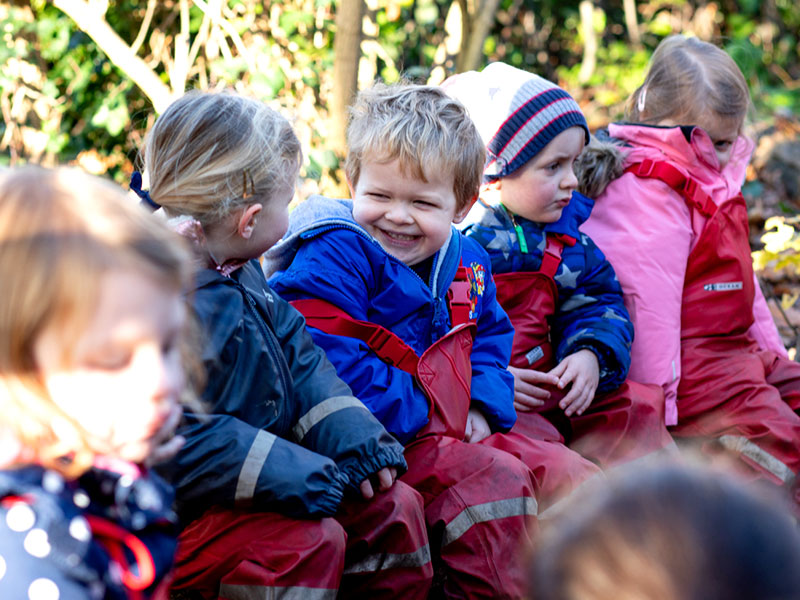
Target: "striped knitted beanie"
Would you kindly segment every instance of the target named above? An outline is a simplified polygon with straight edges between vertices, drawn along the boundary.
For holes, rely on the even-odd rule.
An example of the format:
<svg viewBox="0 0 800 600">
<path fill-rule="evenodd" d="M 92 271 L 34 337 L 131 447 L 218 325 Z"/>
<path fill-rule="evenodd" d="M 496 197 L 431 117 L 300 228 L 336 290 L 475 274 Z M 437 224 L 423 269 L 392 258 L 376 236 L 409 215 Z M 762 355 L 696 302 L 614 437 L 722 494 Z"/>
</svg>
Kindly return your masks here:
<svg viewBox="0 0 800 600">
<path fill-rule="evenodd" d="M 487 147 L 487 157 L 484 172 L 484 181 L 492 181 L 505 177 L 524 165 L 541 151 L 552 139 L 570 127 L 579 126 L 585 130 L 587 144 L 590 134 L 586 120 L 576 101 L 564 90 L 548 80 L 503 63 L 497 62 L 489 65 L 480 72 L 471 71 L 453 76 L 441 85 L 449 95 L 461 101 L 465 105 Z"/>
</svg>

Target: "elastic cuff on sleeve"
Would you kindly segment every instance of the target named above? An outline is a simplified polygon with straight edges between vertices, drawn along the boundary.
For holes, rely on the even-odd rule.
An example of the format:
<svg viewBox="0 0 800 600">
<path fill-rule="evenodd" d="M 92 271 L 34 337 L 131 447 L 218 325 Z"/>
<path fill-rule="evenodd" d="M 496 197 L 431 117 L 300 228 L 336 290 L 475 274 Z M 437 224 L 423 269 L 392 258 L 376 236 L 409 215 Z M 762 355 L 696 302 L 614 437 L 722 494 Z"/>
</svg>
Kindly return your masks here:
<svg viewBox="0 0 800 600">
<path fill-rule="evenodd" d="M 345 489 L 348 484 L 348 478 L 341 472 L 336 474 L 336 479 L 335 483 L 327 488 L 326 492 L 318 497 L 315 508 L 310 511 L 310 516 L 316 517 L 321 516 L 332 516 L 337 512 L 344 497 Z"/>
<path fill-rule="evenodd" d="M 341 472 L 347 475 L 348 481 L 347 487 L 352 490 L 358 491 L 361 482 L 368 478 L 371 475 L 387 467 L 392 467 L 397 469 L 397 475 L 399 476 L 406 472 L 407 468 L 406 462 L 403 456 L 402 449 L 399 447 L 386 447 L 382 448 L 375 454 L 364 458 L 352 460 L 342 464 L 338 465 Z"/>
</svg>

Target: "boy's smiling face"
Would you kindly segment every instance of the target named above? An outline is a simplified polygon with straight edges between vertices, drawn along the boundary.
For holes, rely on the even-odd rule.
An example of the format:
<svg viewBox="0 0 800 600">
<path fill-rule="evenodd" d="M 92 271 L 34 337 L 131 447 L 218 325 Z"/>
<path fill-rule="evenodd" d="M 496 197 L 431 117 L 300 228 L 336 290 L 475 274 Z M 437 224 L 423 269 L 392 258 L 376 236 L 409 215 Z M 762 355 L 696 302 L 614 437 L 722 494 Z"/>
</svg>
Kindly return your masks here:
<svg viewBox="0 0 800 600">
<path fill-rule="evenodd" d="M 500 201 L 513 213 L 534 222 L 549 223 L 557 221 L 570 199 L 572 193 L 577 187 L 578 181 L 573 169 L 574 162 L 583 149 L 585 142 L 585 133 L 583 128 L 575 126 L 563 131 L 549 142 L 538 154 L 517 170 L 497 182 L 500 193 Z"/>
<path fill-rule="evenodd" d="M 398 159 L 387 162 L 365 161 L 361 166 L 359 179 L 356 185 L 349 184 L 354 206 L 353 215 L 357 223 L 366 229 L 380 244 L 385 251 L 410 266 L 417 264 L 433 255 L 442 247 L 449 237 L 451 223 L 461 221 L 468 211 L 469 205 L 457 211 L 453 174 L 432 170 L 426 173 L 427 182 L 402 169 Z"/>
</svg>

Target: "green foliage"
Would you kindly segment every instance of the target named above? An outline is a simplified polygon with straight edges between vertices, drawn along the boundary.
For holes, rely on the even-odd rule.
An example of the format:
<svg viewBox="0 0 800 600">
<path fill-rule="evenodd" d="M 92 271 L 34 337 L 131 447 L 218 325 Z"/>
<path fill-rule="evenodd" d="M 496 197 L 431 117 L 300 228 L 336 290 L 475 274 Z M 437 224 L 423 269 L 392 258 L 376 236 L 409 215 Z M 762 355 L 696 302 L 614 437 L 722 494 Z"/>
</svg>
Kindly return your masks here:
<svg viewBox="0 0 800 600">
<path fill-rule="evenodd" d="M 764 245 L 764 249 L 753 252 L 754 267 L 756 271 L 770 270 L 775 271 L 785 271 L 792 275 L 800 274 L 800 234 L 797 230 L 800 218 L 796 217 L 790 218 L 779 216 L 768 219 L 764 225 L 765 233 L 761 236 L 761 240 Z"/>
<path fill-rule="evenodd" d="M 693 0 L 637 0 L 641 45 L 631 43 L 621 2 L 594 2 L 593 26 L 599 38 L 597 66 L 586 84 L 577 82 L 584 51 L 578 0 L 500 0 L 493 26 L 484 43 L 485 63 L 501 60 L 559 82 L 577 97 L 594 127 L 621 116 L 624 102 L 642 81 L 651 52 L 663 37 L 678 31 L 701 34 L 701 13 L 720 6 L 706 21 L 712 28 L 702 33 L 714 41 L 724 41 L 724 47 L 739 64 L 750 85 L 757 110 L 764 115 L 781 109 L 800 114 L 800 8 L 794 0 L 727 0 L 723 4 Z M 91 151 L 98 152 L 113 178 L 124 180 L 153 111 L 147 96 L 63 13 L 44 0 L 28 3 L 0 2 L 0 100 L 13 107 L 14 121 L 0 123 L 0 162 L 34 160 L 47 163 L 68 163 Z M 307 174 L 318 180 L 334 173 L 338 167 L 322 150 L 327 146 L 326 105 L 332 84 L 334 15 L 339 0 L 275 0 L 267 4 L 255 0 L 224 0 L 225 19 L 237 33 L 249 56 L 243 56 L 228 34 L 202 45 L 189 74 L 188 87 L 233 87 L 284 107 L 288 113 L 298 114 L 309 129 L 301 132 L 308 157 Z M 369 0 L 363 49 L 374 75 L 393 82 L 402 76 L 425 82 L 435 70 L 453 73 L 456 57 L 445 52 L 445 20 L 454 0 Z M 176 0 L 158 1 L 152 24 L 137 55 L 152 65 L 163 82 L 171 83 L 166 69 L 181 23 Z M 127 44 L 137 38 L 147 3 L 132 0 L 110 1 L 105 17 L 112 28 Z M 204 13 L 190 1 L 189 20 L 190 44 L 201 33 Z"/>
</svg>

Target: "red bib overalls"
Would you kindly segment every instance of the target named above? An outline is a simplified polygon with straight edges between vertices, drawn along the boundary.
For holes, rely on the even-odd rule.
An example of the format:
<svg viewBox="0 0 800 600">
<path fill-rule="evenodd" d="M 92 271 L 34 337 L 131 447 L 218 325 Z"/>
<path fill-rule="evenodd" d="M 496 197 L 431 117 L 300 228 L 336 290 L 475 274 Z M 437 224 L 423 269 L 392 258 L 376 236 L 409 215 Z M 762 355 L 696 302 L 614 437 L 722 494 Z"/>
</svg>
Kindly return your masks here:
<svg viewBox="0 0 800 600">
<path fill-rule="evenodd" d="M 203 599 L 246 600 L 253 598 L 312 598 L 320 600 L 375 598 L 426 598 L 434 575 L 417 492 L 407 485 L 396 482 L 389 491 L 376 493 L 371 500 L 345 496 L 335 517 L 318 519 L 299 519 L 276 513 L 215 506 L 186 527 L 180 534 L 172 590 L 189 590 Z"/>
<path fill-rule="evenodd" d="M 536 438 L 542 433 L 541 420 L 547 420 L 563 434 L 571 448 L 604 467 L 629 461 L 675 445 L 663 424 L 663 392 L 659 386 L 627 381 L 614 391 L 597 395 L 583 414 L 567 417 L 557 404 L 567 391 L 543 385 L 552 395 L 543 407 L 534 412 L 519 412 L 514 431 Z M 557 366 L 549 333 L 548 319 L 556 313 L 558 292 L 554 278 L 561 263 L 563 246 L 574 245 L 575 239 L 567 235 L 547 233 L 542 263 L 539 271 L 496 274 L 497 298 L 510 318 L 515 329 L 511 366 L 548 371 Z"/>
<path fill-rule="evenodd" d="M 469 285 L 464 267 L 460 267 L 448 293 L 453 327 L 448 333 L 429 347 L 420 357 L 397 336 L 381 326 L 353 319 L 335 306 L 321 300 L 300 300 L 291 303 L 306 316 L 308 325 L 329 333 L 362 339 L 384 361 L 413 375 L 430 402 L 428 423 L 406 447 L 405 456 L 410 470 L 400 478 L 423 496 L 432 552 L 443 565 L 445 597 L 518 598 L 525 594 L 527 573 L 526 554 L 522 548 L 534 530 L 538 506 L 536 498 L 543 487 L 537 473 L 547 454 L 549 443 L 532 441 L 520 435 L 495 433 L 476 445 L 464 442 L 471 395 L 471 349 L 477 326 L 469 318 Z M 597 472 L 590 463 L 585 472 L 563 484 L 570 489 Z"/>
<path fill-rule="evenodd" d="M 678 389 L 679 423 L 671 430 L 676 436 L 713 438 L 715 442 L 734 452 L 759 474 L 779 484 L 793 486 L 800 464 L 800 364 L 761 349 L 747 332 L 753 321 L 754 281 L 748 235 L 748 223 L 745 202 L 740 194 L 717 207 L 692 179 L 685 177 L 669 163 L 645 161 L 629 168 L 636 176 L 660 179 L 683 196 L 694 218 L 704 217 L 706 222 L 701 234 L 689 256 L 684 284 L 681 321 L 681 378 Z"/>
</svg>

